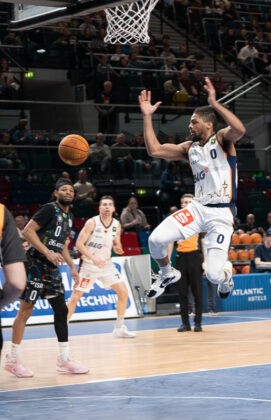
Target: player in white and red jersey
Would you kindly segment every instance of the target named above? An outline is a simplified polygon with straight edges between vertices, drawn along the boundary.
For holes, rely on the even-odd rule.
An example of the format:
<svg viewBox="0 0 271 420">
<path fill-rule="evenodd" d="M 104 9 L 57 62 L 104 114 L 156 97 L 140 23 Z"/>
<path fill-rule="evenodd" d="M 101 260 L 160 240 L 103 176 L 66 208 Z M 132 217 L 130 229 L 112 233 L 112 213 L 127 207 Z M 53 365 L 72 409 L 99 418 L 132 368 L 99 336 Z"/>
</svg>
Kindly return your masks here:
<svg viewBox="0 0 271 420">
<path fill-rule="evenodd" d="M 119 272 L 111 259 L 112 247 L 114 252 L 120 255 L 124 253 L 120 239 L 121 227 L 119 221 L 113 218 L 113 214 L 115 210 L 114 199 L 110 196 L 103 196 L 100 201 L 99 206 L 99 215 L 89 219 L 80 233 L 76 242 L 76 246 L 82 255 L 82 263 L 79 274 L 79 284 L 73 291 L 68 303 L 68 320 L 72 316 L 77 303 L 85 291 L 89 293 L 97 279 L 101 281 L 106 290 L 111 288 L 118 294 L 117 313 L 117 319 L 113 334 L 116 338 L 135 338 L 135 333 L 129 331 L 124 323 L 124 317 L 127 305 L 128 297 L 128 291 L 124 281 L 122 280 Z"/>
<path fill-rule="evenodd" d="M 236 210 L 235 204 L 237 184 L 236 153 L 234 142 L 241 138 L 245 133 L 245 129 L 241 121 L 231 112 L 216 101 L 215 90 L 210 80 L 206 77 L 204 86 L 208 94 L 208 102 L 210 106 L 197 108 L 191 117 L 189 127 L 192 140 L 177 145 L 171 144 L 160 144 L 154 132 L 152 122 L 152 115 L 162 102 L 151 105 L 151 93 L 143 90 L 138 98 L 144 119 L 144 136 L 148 154 L 154 157 L 169 160 L 183 160 L 188 159 L 193 173 L 195 188 L 195 199 L 184 209 L 178 211 L 168 217 L 154 230 L 149 239 L 149 243 L 151 254 L 160 267 L 161 275 L 153 284 L 147 295 L 151 298 L 155 298 L 162 294 L 168 284 L 178 281 L 181 277 L 181 273 L 171 267 L 167 254 L 167 245 L 175 241 L 181 241 L 201 232 L 207 232 L 205 238 L 206 259 L 205 264 L 206 275 L 209 281 L 218 284 L 218 293 L 221 298 L 227 297 L 233 289 L 232 270 L 232 265 L 228 260 L 228 250 L 233 230 L 233 222 Z M 217 114 L 226 122 L 227 127 L 216 132 Z"/>
</svg>

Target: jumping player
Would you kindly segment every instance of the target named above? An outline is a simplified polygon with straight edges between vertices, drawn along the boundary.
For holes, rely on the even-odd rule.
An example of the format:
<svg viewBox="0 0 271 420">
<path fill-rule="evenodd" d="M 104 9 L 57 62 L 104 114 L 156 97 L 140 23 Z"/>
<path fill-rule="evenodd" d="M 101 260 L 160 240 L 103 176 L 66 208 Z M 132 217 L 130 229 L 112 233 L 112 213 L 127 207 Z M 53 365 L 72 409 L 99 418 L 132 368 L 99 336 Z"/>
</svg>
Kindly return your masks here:
<svg viewBox="0 0 271 420">
<path fill-rule="evenodd" d="M 11 352 L 7 356 L 5 367 L 7 371 L 18 377 L 33 377 L 33 372 L 24 365 L 19 355 L 20 344 L 22 340 L 26 323 L 32 312 L 34 306 L 39 297 L 48 299 L 54 313 L 54 324 L 59 346 L 60 355 L 57 360 L 56 371 L 78 374 L 87 373 L 88 369 L 80 365 L 70 358 L 68 343 L 68 326 L 67 317 L 68 311 L 65 300 L 65 294 L 60 273 L 56 266 L 65 262 L 71 267 L 71 273 L 75 281 L 78 281 L 78 273 L 68 250 L 69 238 L 72 225 L 72 216 L 68 209 L 74 198 L 74 189 L 71 181 L 67 179 L 59 179 L 56 185 L 54 193 L 56 201 L 45 204 L 37 211 L 24 229 L 24 236 L 31 246 L 27 253 L 27 264 L 28 278 L 26 287 L 21 298 L 20 308 L 13 325 Z"/>
<path fill-rule="evenodd" d="M 103 196 L 99 203 L 99 215 L 88 220 L 79 235 L 76 244 L 77 249 L 81 252 L 83 262 L 79 274 L 79 285 L 73 291 L 68 303 L 68 320 L 72 316 L 77 303 L 85 291 L 89 293 L 97 279 L 101 281 L 106 289 L 112 288 L 118 295 L 117 312 L 117 318 L 115 327 L 112 335 L 117 338 L 135 338 L 135 333 L 129 331 L 124 323 L 124 317 L 127 305 L 128 297 L 128 290 L 118 271 L 112 261 L 111 256 L 112 248 L 116 254 L 123 255 L 123 251 L 120 239 L 121 227 L 119 222 L 112 217 L 115 210 L 114 199 L 110 196 Z"/>
<path fill-rule="evenodd" d="M 152 116 L 161 102 L 151 105 L 151 93 L 143 90 L 138 98 L 144 120 L 144 138 L 149 155 L 168 160 L 183 160 L 188 159 L 193 173 L 195 188 L 195 198 L 187 207 L 176 212 L 168 217 L 154 230 L 149 239 L 149 243 L 151 254 L 160 267 L 160 276 L 152 285 L 147 294 L 151 298 L 155 298 L 161 295 L 168 284 L 178 281 L 181 277 L 181 272 L 171 267 L 167 254 L 167 245 L 175 241 L 182 241 L 201 232 L 206 232 L 205 240 L 206 258 L 205 265 L 206 276 L 210 282 L 218 284 L 218 293 L 221 298 L 227 298 L 233 289 L 232 270 L 232 265 L 228 260 L 228 250 L 233 230 L 233 222 L 236 210 L 235 206 L 237 187 L 237 160 L 234 142 L 241 138 L 245 133 L 245 128 L 239 119 L 231 112 L 216 101 L 215 90 L 210 80 L 206 77 L 204 87 L 208 94 L 208 102 L 210 106 L 197 108 L 191 117 L 189 127 L 192 139 L 179 145 L 159 143 L 154 132 L 152 122 Z M 226 122 L 227 127 L 216 132 L 217 117 L 216 113 Z"/>
</svg>

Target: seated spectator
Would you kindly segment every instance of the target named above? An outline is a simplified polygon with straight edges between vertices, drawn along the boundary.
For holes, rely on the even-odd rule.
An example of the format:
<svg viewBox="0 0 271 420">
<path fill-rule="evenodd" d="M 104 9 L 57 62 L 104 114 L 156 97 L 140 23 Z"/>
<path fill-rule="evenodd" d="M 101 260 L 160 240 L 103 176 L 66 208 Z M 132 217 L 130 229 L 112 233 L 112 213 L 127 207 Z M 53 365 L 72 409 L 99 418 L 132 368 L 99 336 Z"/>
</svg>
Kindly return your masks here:
<svg viewBox="0 0 271 420">
<path fill-rule="evenodd" d="M 104 137 L 103 133 L 99 132 L 96 136 L 96 143 L 90 145 L 90 154 L 89 156 L 91 161 L 91 165 L 93 173 L 93 177 L 96 178 L 98 177 L 105 178 L 109 175 L 111 166 L 111 157 L 112 159 L 111 152 L 109 146 L 104 144 Z"/>
<path fill-rule="evenodd" d="M 85 169 L 81 169 L 78 173 L 78 181 L 74 184 L 74 188 L 76 193 L 75 197 L 75 201 L 82 203 L 94 203 L 96 198 L 96 190 L 92 183 L 88 181 L 87 171 Z"/>
<path fill-rule="evenodd" d="M 33 145 L 34 141 L 33 135 L 31 130 L 30 129 L 29 124 L 27 119 L 20 119 L 18 125 L 16 129 L 13 133 L 11 139 L 12 143 L 18 146 L 26 146 Z M 30 149 L 26 147 L 24 148 L 18 148 L 17 152 L 21 161 L 26 169 L 29 171 L 31 170 L 31 162 L 29 158 L 30 156 Z"/>
<path fill-rule="evenodd" d="M 18 154 L 16 150 L 10 141 L 10 134 L 7 132 L 3 132 L 0 136 L 0 145 L 4 147 L 0 147 L 0 168 L 6 168 L 23 169 L 23 165 L 18 156 Z"/>
<path fill-rule="evenodd" d="M 263 51 L 264 47 L 264 41 L 265 43 L 264 37 L 264 33 L 262 29 L 258 29 L 256 32 L 256 35 L 253 40 L 254 44 L 258 51 Z"/>
<path fill-rule="evenodd" d="M 159 79 L 160 79 L 162 84 L 166 81 L 171 79 L 178 73 L 177 68 L 173 65 L 174 61 L 173 57 L 169 56 L 165 58 L 165 64 L 160 68 L 161 72 L 159 72 Z"/>
<path fill-rule="evenodd" d="M 112 144 L 111 148 L 113 169 L 117 173 L 119 178 L 123 179 L 128 178 L 133 179 L 133 158 L 130 151 L 129 147 L 126 142 L 125 134 L 121 133 L 117 135 L 116 143 Z"/>
<path fill-rule="evenodd" d="M 70 174 L 66 171 L 62 171 L 62 174 L 61 172 L 60 178 L 69 179 L 71 180 L 71 178 Z"/>
<path fill-rule="evenodd" d="M 24 228 L 26 225 L 28 221 L 28 220 L 27 216 L 26 216 L 19 215 L 15 217 L 15 221 L 18 234 L 22 241 L 22 244 L 25 251 L 27 251 L 29 247 L 29 244 L 24 237 L 23 232 Z"/>
<path fill-rule="evenodd" d="M 222 80 L 221 75 L 219 72 L 215 72 L 212 79 L 212 82 L 216 92 L 216 95 L 218 99 L 229 93 L 229 92 L 227 89 L 226 85 Z"/>
<path fill-rule="evenodd" d="M 205 89 L 204 90 L 205 80 L 203 76 L 202 77 L 202 72 L 199 70 L 195 70 L 193 74 L 194 78 L 194 84 L 198 94 L 197 95 L 197 101 L 198 105 L 202 106 L 207 104 L 207 93 Z"/>
<path fill-rule="evenodd" d="M 236 59 L 236 49 L 235 45 L 236 37 L 235 32 L 233 28 L 228 28 L 227 32 L 222 35 L 221 40 L 222 40 L 223 52 L 225 55 L 225 60 L 232 64 L 232 65 L 235 63 Z"/>
<path fill-rule="evenodd" d="M 131 197 L 128 202 L 128 203 L 127 207 L 122 210 L 120 218 L 120 222 L 123 230 L 124 231 L 138 232 L 146 230 L 150 230 L 151 226 L 149 225 L 145 215 L 142 210 L 138 209 L 138 202 L 136 198 L 135 197 Z"/>
<path fill-rule="evenodd" d="M 97 37 L 93 40 L 92 47 L 93 51 L 96 52 L 106 52 L 107 50 L 107 46 L 104 41 L 104 38 L 106 34 L 106 32 L 104 28 L 100 28 L 98 32 Z"/>
<path fill-rule="evenodd" d="M 248 77 L 249 79 L 254 73 L 254 58 L 258 57 L 258 51 L 255 47 L 253 43 L 254 42 L 250 40 L 247 45 L 241 48 L 239 52 L 237 57 L 242 67 L 242 71 L 244 78 Z"/>
<path fill-rule="evenodd" d="M 186 45 L 185 44 L 181 44 L 183 45 L 180 45 L 179 49 L 176 55 L 176 58 L 178 58 L 178 65 L 185 64 L 188 69 L 192 69 L 194 65 L 194 61 L 195 55 L 193 54 L 188 54 Z M 189 60 L 191 61 L 186 61 Z"/>
<path fill-rule="evenodd" d="M 169 207 L 175 205 L 179 200 L 181 193 L 181 187 L 182 183 L 180 179 L 178 179 L 177 174 L 177 165 L 172 161 L 168 163 L 167 168 L 162 173 L 160 180 L 160 197 L 163 213 L 167 213 Z"/>
<path fill-rule="evenodd" d="M 163 105 L 168 105 L 169 107 L 172 103 L 172 100 L 174 93 L 178 91 L 187 93 L 184 87 L 180 81 L 178 75 L 176 74 L 174 74 L 172 79 L 170 79 L 164 82 L 163 86 L 164 90 L 164 98 Z"/>
<path fill-rule="evenodd" d="M 239 229 L 242 231 L 238 233 L 251 233 L 249 234 L 256 233 L 263 233 L 263 228 L 256 225 L 255 220 L 255 215 L 251 213 L 246 216 L 246 222 L 245 224 L 241 224 L 239 225 Z"/>
<path fill-rule="evenodd" d="M 240 34 L 238 36 L 238 41 L 245 41 L 243 42 L 247 43 L 249 39 L 248 37 L 248 34 L 247 29 L 243 27 L 242 29 L 241 27 Z"/>
<path fill-rule="evenodd" d="M 256 246 L 254 253 L 254 259 L 256 270 L 258 270 L 261 272 L 271 272 L 271 229 L 268 229 L 264 235 L 263 243 Z"/>
<path fill-rule="evenodd" d="M 234 7 L 234 3 L 233 5 L 230 1 L 226 1 L 225 3 L 224 1 L 224 10 L 222 16 L 222 25 L 227 27 L 230 28 L 233 26 L 233 22 L 237 19 L 236 13 Z"/>
<path fill-rule="evenodd" d="M 68 45 L 73 44 L 77 41 L 76 35 L 74 33 L 73 35 L 71 31 L 68 27 L 64 27 L 62 30 L 62 32 L 61 36 L 54 41 L 54 44 L 60 47 Z"/>
<path fill-rule="evenodd" d="M 190 97 L 191 106 L 193 106 L 195 104 L 195 100 L 193 98 L 198 95 L 193 79 L 190 76 L 188 69 L 184 68 L 180 70 L 180 75 L 179 79 L 182 84 Z M 191 99 L 192 97 L 192 101 Z"/>
<path fill-rule="evenodd" d="M 6 58 L 1 58 L 0 65 L 0 98 L 5 99 L 12 99 L 15 93 L 19 90 L 20 86 L 18 82 L 16 80 L 13 73 L 9 70 L 8 62 Z"/>
<path fill-rule="evenodd" d="M 160 54 L 161 59 L 166 59 L 167 57 L 171 57 L 173 60 L 174 62 L 176 58 L 174 54 L 172 49 L 171 49 L 169 45 L 164 45 L 164 46 L 161 53 Z"/>
<path fill-rule="evenodd" d="M 112 66 L 109 61 L 109 56 L 106 54 L 101 54 L 103 55 L 97 57 L 98 61 L 97 70 L 96 68 L 97 73 L 96 76 L 99 84 L 98 88 L 102 86 L 104 86 L 104 82 L 109 81 L 111 80 L 111 76 L 113 71 L 112 68 Z"/>
<path fill-rule="evenodd" d="M 271 213 L 270 211 L 267 215 L 267 223 L 264 229 L 265 229 L 265 233 L 268 229 L 271 229 Z"/>
<path fill-rule="evenodd" d="M 94 23 L 93 19 L 93 15 L 85 15 L 87 16 L 83 16 L 83 18 L 84 22 L 79 26 L 79 28 L 82 34 L 83 34 L 86 29 L 89 28 L 93 36 L 94 37 L 95 37 L 97 33 L 97 29 L 95 24 Z"/>
<path fill-rule="evenodd" d="M 118 67 L 119 63 L 120 60 L 123 54 L 122 53 L 122 46 L 120 44 L 116 44 L 115 47 L 114 53 L 112 54 L 110 58 L 110 62 L 113 67 L 115 66 Z"/>
<path fill-rule="evenodd" d="M 135 141 L 132 145 L 132 156 L 134 160 L 134 166 L 135 170 L 134 177 L 137 179 L 141 179 L 145 177 L 151 177 L 155 178 L 159 175 L 160 163 L 159 159 L 151 158 L 148 154 L 145 146 L 143 133 L 139 133 L 136 137 Z"/>
<path fill-rule="evenodd" d="M 99 93 L 96 100 L 97 104 L 95 107 L 98 112 L 98 130 L 103 133 L 110 134 L 114 134 L 116 129 L 117 116 L 115 104 L 117 100 L 115 93 L 113 91 L 112 83 L 113 82 L 109 81 L 104 82 L 104 87 L 103 91 Z M 112 139 L 107 139 L 110 140 Z"/>
<path fill-rule="evenodd" d="M 267 75 L 271 74 L 271 55 L 267 53 L 260 53 L 259 56 L 254 58 L 255 69 L 257 73 L 262 74 L 267 74 Z"/>
</svg>

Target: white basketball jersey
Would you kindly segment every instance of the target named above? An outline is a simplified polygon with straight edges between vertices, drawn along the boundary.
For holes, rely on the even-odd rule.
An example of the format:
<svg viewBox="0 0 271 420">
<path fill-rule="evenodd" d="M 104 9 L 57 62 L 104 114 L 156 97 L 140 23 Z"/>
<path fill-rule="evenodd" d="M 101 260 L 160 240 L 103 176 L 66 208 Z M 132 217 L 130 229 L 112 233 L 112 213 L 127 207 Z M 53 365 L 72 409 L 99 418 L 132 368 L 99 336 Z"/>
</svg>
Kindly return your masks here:
<svg viewBox="0 0 271 420">
<path fill-rule="evenodd" d="M 202 145 L 198 142 L 193 142 L 188 151 L 189 162 L 193 173 L 195 188 L 195 199 L 204 205 L 209 204 L 231 203 L 235 203 L 237 194 L 237 157 L 227 154 L 217 140 L 216 134 L 212 134 L 204 145 Z"/>
<path fill-rule="evenodd" d="M 93 218 L 95 222 L 95 227 L 93 232 L 90 236 L 86 244 L 87 247 L 90 254 L 99 258 L 109 261 L 111 257 L 111 254 L 113 245 L 113 241 L 116 235 L 118 226 L 119 224 L 118 220 L 113 218 L 111 223 L 109 226 L 105 226 L 102 222 L 100 216 L 96 216 Z M 92 261 L 83 256 L 82 258 L 86 263 L 92 264 Z"/>
</svg>

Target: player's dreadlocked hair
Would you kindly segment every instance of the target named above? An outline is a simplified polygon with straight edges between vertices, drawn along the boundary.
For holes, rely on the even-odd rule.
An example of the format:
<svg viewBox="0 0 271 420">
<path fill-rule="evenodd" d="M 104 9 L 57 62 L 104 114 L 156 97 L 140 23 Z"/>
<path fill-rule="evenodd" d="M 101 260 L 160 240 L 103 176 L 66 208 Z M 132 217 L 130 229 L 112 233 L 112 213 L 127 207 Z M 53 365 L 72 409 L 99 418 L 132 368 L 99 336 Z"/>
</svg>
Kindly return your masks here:
<svg viewBox="0 0 271 420">
<path fill-rule="evenodd" d="M 217 125 L 219 121 L 219 117 L 215 110 L 210 106 L 201 106 L 203 107 L 198 107 L 194 110 L 194 114 L 196 114 L 205 122 L 212 122 L 214 130 L 216 130 Z"/>
</svg>

